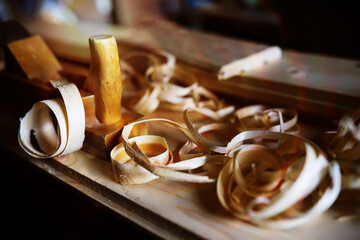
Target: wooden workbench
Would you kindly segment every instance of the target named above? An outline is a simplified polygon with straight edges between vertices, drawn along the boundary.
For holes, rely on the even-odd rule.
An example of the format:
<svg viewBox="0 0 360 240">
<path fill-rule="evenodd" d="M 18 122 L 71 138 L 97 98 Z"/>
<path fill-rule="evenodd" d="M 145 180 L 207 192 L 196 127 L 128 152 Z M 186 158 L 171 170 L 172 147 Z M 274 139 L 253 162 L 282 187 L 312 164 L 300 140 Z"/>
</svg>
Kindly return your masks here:
<svg viewBox="0 0 360 240">
<path fill-rule="evenodd" d="M 71 67 L 74 62 L 82 64 L 80 68 L 86 69 L 89 57 L 86 50 L 88 36 L 96 34 L 110 34 L 116 36 L 119 42 L 124 42 L 124 46 L 164 49 L 174 53 L 183 65 L 194 72 L 208 73 L 209 78 L 204 78 L 199 82 L 210 88 L 217 89 L 219 94 L 230 95 L 229 100 L 239 99 L 238 105 L 248 102 L 267 103 L 295 107 L 307 117 L 300 117 L 300 134 L 322 145 L 324 131 L 336 126 L 338 117 L 348 109 L 359 107 L 360 85 L 360 70 L 356 65 L 356 61 L 297 53 L 289 50 L 284 52 L 284 61 L 270 64 L 264 69 L 252 71 L 241 79 L 234 79 L 219 83 L 213 77 L 218 67 L 227 62 L 266 47 L 265 45 L 190 32 L 184 29 L 174 31 L 172 25 L 153 26 L 136 30 L 99 26 L 80 26 L 76 28 L 58 29 L 56 25 L 47 28 L 39 24 L 27 24 L 28 29 L 33 33 L 43 36 L 57 56 L 65 61 L 72 58 Z M 329 211 L 300 228 L 283 231 L 277 231 L 262 229 L 237 220 L 223 209 L 217 199 L 215 184 L 192 184 L 158 179 L 145 184 L 122 186 L 114 181 L 110 160 L 97 158 L 83 151 L 76 152 L 60 159 L 34 159 L 23 153 L 16 144 L 16 137 L 11 136 L 12 141 L 7 140 L 6 134 L 2 134 L 0 144 L 21 157 L 81 192 L 120 215 L 164 239 L 339 239 L 356 239 L 360 237 L 359 222 L 345 221 L 348 214 L 360 216 L 359 198 L 349 198 L 344 192 Z M 1 132 L 7 133 L 18 126 L 17 117 L 6 112 L 2 114 Z M 298 77 L 293 78 L 287 64 L 296 66 Z M 181 38 L 186 50 L 170 43 L 177 42 L 176 37 Z M 306 118 L 310 115 L 328 117 L 321 120 L 326 124 L 321 124 L 314 118 Z M 157 111 L 152 116 L 165 116 L 169 113 Z M 189 36 L 198 41 L 187 41 Z M 129 43 L 129 39 L 134 39 L 135 43 Z M 240 89 L 246 95 L 239 95 Z M 220 51 L 228 54 L 215 54 Z M 207 45 L 200 47 L 204 41 Z M 71 34 L 71 40 L 67 39 Z M 163 36 L 167 36 L 166 42 Z"/>
</svg>

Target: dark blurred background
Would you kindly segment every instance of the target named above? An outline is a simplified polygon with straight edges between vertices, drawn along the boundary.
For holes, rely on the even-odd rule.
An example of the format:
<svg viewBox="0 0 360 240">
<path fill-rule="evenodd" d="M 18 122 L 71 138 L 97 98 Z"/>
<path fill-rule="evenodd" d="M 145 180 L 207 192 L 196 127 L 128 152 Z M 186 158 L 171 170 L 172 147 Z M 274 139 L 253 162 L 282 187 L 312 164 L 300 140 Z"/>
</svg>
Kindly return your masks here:
<svg viewBox="0 0 360 240">
<path fill-rule="evenodd" d="M 2 175 L 0 173 L 1 201 L 1 215 L 2 223 L 0 228 L 3 238 L 16 239 L 24 239 L 28 238 L 39 239 L 52 239 L 56 240 L 73 239 L 124 239 L 129 236 L 135 239 L 158 239 L 157 237 L 107 209 L 92 199 L 69 186 L 52 175 L 34 165 L 28 161 L 17 156 L 12 152 L 0 146 Z"/>
<path fill-rule="evenodd" d="M 276 45 L 286 48 L 290 48 L 306 52 L 358 59 L 360 58 L 360 17 L 356 5 L 356 1 L 296 0 L 289 1 L 285 0 L 148 0 L 144 1 L 133 0 L 5 0 L 0 0 L 0 20 L 6 20 L 10 18 L 30 18 L 41 17 L 46 20 L 55 21 L 59 23 L 75 23 L 79 21 L 90 21 L 105 22 L 122 25 L 137 25 L 160 17 L 198 31 L 214 33 L 234 38 L 238 38 Z"/>
<path fill-rule="evenodd" d="M 230 37 L 239 38 L 278 45 L 284 48 L 293 48 L 301 51 L 345 57 L 358 59 L 360 56 L 359 38 L 360 34 L 360 18 L 354 1 L 334 1 L 318 0 L 314 1 L 294 0 L 290 1 L 282 0 L 199 0 L 197 1 L 182 1 L 181 7 L 173 11 L 167 10 L 168 16 L 175 21 L 189 27 L 203 31 L 216 33 Z M 165 9 L 172 9 L 169 6 Z"/>
</svg>

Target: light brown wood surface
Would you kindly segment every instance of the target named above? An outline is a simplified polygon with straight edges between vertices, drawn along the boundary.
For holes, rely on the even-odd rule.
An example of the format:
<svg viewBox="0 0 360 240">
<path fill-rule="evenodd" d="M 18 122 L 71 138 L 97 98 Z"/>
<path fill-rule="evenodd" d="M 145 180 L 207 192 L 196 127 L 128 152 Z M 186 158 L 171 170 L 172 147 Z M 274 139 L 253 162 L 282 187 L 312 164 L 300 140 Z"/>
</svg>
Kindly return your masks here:
<svg viewBox="0 0 360 240">
<path fill-rule="evenodd" d="M 215 190 L 215 183 L 205 184 L 195 184 L 171 181 L 164 179 L 158 179 L 142 185 L 119 185 L 114 178 L 110 161 L 106 161 L 83 151 L 79 151 L 58 159 L 37 159 L 27 156 L 16 144 L 16 134 L 8 135 L 10 133 L 15 133 L 17 128 L 17 119 L 0 112 L 0 129 L 5 135 L 0 136 L 0 145 L 7 148 L 34 165 L 101 204 L 138 225 L 154 233 L 163 239 L 299 239 L 329 240 L 346 239 L 359 239 L 360 235 L 359 226 L 360 207 L 359 200 L 360 195 L 358 191 L 343 192 L 332 207 L 323 214 L 304 225 L 291 230 L 277 231 L 259 228 L 236 219 L 222 208 L 217 198 Z M 301 123 L 301 135 L 306 136 L 313 139 L 322 132 L 321 126 Z M 158 116 L 165 116 L 166 112 L 160 112 L 154 113 Z M 179 119 L 178 114 L 173 114 L 172 119 Z M 108 231 L 117 231 L 115 228 Z"/>
<path fill-rule="evenodd" d="M 53 79 L 57 79 L 60 77 L 58 72 L 61 70 L 61 66 L 59 62 L 53 53 L 44 41 L 42 37 L 38 36 L 34 36 L 27 38 L 12 42 L 8 44 L 9 49 L 26 75 L 29 80 L 37 79 L 46 82 Z M 43 66 L 46 64 L 46 67 Z"/>
<path fill-rule="evenodd" d="M 55 161 L 66 166 L 102 187 L 105 192 L 110 191 L 115 193 L 114 199 L 121 196 L 129 199 L 144 208 L 204 239 L 325 239 L 355 239 L 360 237 L 360 233 L 357 228 L 360 214 L 359 196 L 358 192 L 347 193 L 343 192 L 331 209 L 304 225 L 294 229 L 278 231 L 260 228 L 237 219 L 222 208 L 216 194 L 216 183 L 201 184 L 178 182 L 165 179 L 157 179 L 145 184 L 135 185 L 120 185 L 114 179 L 110 162 L 95 158 L 87 153 L 81 151 Z M 311 138 L 322 134 L 318 127 L 301 123 L 301 135 Z M 150 116 L 157 117 L 169 116 L 173 120 L 180 120 L 181 113 L 169 113 L 169 111 L 157 111 Z M 160 235 L 172 230 L 158 225 L 154 232 L 160 231 Z M 173 239 L 169 235 L 165 238 Z M 169 134 L 164 133 L 167 137 Z"/>
<path fill-rule="evenodd" d="M 214 184 L 192 184 L 159 179 L 145 184 L 124 186 L 117 183 L 114 179 L 110 162 L 83 151 L 79 151 L 62 158 L 45 160 L 29 159 L 31 162 L 121 215 L 165 239 L 187 239 L 191 236 L 206 239 L 354 239 L 360 238 L 359 224 L 360 208 L 358 192 L 349 194 L 344 191 L 331 209 L 324 214 L 299 228 L 283 231 L 276 231 L 259 228 L 238 220 L 222 208 L 217 198 Z M 302 108 L 302 104 L 319 103 L 310 112 L 324 111 L 324 117 L 327 110 L 341 112 L 358 105 L 353 102 L 347 102 L 347 99 L 358 99 L 359 84 L 350 89 L 347 84 L 318 86 L 312 83 L 318 79 L 320 83 L 331 75 L 333 80 L 344 79 L 350 84 L 360 80 L 358 70 L 352 67 L 355 61 L 289 52 L 284 52 L 285 62 L 269 64 L 274 70 L 264 69 L 255 71 L 240 79 L 223 82 L 219 86 L 214 77 L 216 67 L 229 61 L 232 54 L 222 55 L 215 55 L 212 49 L 223 48 L 216 45 L 208 48 L 206 52 L 200 52 L 202 48 L 194 47 L 192 56 L 175 44 L 171 45 L 174 35 L 169 35 L 166 41 L 155 37 L 160 28 L 154 27 L 152 33 L 129 29 L 122 31 L 118 28 L 87 28 L 83 26 L 82 31 L 72 29 L 79 37 L 75 37 L 65 30 L 44 31 L 36 24 L 30 28 L 33 32 L 42 33 L 50 46 L 59 46 L 59 48 L 53 48 L 59 57 L 76 59 L 80 62 L 89 63 L 89 56 L 83 43 L 90 35 L 102 33 L 113 33 L 118 40 L 135 39 L 133 43 L 153 48 L 163 47 L 170 52 L 178 50 L 176 55 L 181 59 L 186 60 L 181 62 L 183 73 L 199 77 L 199 81 L 211 89 L 222 85 L 220 92 L 239 97 L 238 89 L 246 89 L 244 99 L 256 97 L 259 102 L 270 102 L 277 104 L 286 105 L 286 100 L 293 99 L 291 91 L 314 94 L 308 96 L 299 94 L 300 98 L 288 103 L 298 109 Z M 336 117 L 326 119 L 326 124 L 322 125 L 310 122 L 300 122 L 300 135 L 316 141 L 322 138 L 324 131 L 330 122 L 336 121 Z M 225 51 L 235 50 L 240 57 L 265 47 L 256 43 L 240 42 L 230 39 Z M 306 72 L 302 80 L 291 78 L 286 61 L 302 56 L 302 61 L 294 63 L 300 69 L 301 63 L 310 66 Z M 159 110 L 150 116 L 167 117 L 179 120 L 177 113 L 163 112 Z M 340 108 L 329 104 L 324 96 L 338 96 Z M 326 68 L 327 59 L 334 66 L 331 71 Z M 165 26 L 159 36 L 170 30 L 172 26 Z M 255 89 L 254 78 L 256 83 L 263 83 L 262 87 Z M 174 37 L 186 36 L 186 31 L 178 33 Z M 218 41 L 218 36 L 206 36 L 209 41 L 213 38 Z M 66 51 L 66 44 L 76 51 Z M 138 32 L 142 32 L 141 38 L 134 38 Z M 128 200 L 130 208 L 122 204 Z M 231 43 L 242 48 L 231 47 Z M 64 36 L 56 40 L 60 33 Z M 257 91 L 260 95 L 251 95 Z M 319 97 L 319 92 L 326 94 Z M 267 99 L 273 96 L 278 96 L 273 99 Z M 266 90 L 268 95 L 262 96 Z M 192 62 L 196 65 L 187 64 Z"/>
<path fill-rule="evenodd" d="M 281 59 L 228 80 L 219 82 L 215 76 L 222 65 L 247 56 L 269 47 L 269 45 L 238 39 L 233 39 L 211 34 L 195 32 L 168 22 L 161 21 L 135 28 L 129 28 L 113 25 L 81 23 L 71 26 L 61 26 L 40 22 L 28 22 L 23 24 L 34 34 L 40 34 L 47 42 L 56 55 L 61 58 L 85 63 L 89 63 L 90 57 L 88 50 L 87 41 L 88 36 L 101 33 L 115 36 L 118 42 L 120 52 L 127 48 L 150 49 L 159 49 L 168 51 L 176 56 L 179 62 L 183 62 L 188 66 L 197 68 L 192 72 L 206 71 L 210 76 L 199 80 L 203 85 L 220 94 L 224 94 L 245 100 L 278 105 L 280 104 L 296 108 L 300 111 L 329 118 L 340 118 L 343 113 L 350 109 L 360 107 L 360 70 L 357 59 L 348 59 L 298 52 L 291 49 L 282 49 L 283 55 Z"/>
</svg>

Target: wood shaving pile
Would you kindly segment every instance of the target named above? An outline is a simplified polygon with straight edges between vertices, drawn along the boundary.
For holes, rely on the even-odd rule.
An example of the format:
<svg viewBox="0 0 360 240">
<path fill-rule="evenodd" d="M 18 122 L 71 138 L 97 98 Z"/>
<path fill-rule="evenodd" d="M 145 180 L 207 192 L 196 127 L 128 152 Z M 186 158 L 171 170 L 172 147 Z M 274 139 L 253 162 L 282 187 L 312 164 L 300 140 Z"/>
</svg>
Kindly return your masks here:
<svg viewBox="0 0 360 240">
<path fill-rule="evenodd" d="M 127 108 L 144 115 L 154 112 L 161 107 L 170 111 L 183 113 L 183 122 L 177 122 L 164 118 L 150 118 L 130 123 L 123 128 L 121 142 L 110 152 L 115 180 L 121 184 L 142 184 L 160 178 L 179 181 L 202 183 L 217 183 L 217 196 L 222 206 L 237 218 L 260 226 L 277 229 L 293 228 L 305 223 L 324 212 L 336 201 L 341 189 L 359 187 L 360 126 L 360 110 L 352 111 L 341 119 L 338 129 L 326 152 L 309 140 L 298 135 L 297 113 L 296 109 L 272 108 L 262 105 L 253 105 L 240 108 L 224 103 L 214 94 L 201 86 L 196 82 L 189 86 L 182 86 L 172 80 L 176 74 L 176 58 L 167 52 L 160 52 L 156 55 L 140 52 L 134 52 L 121 59 L 124 79 L 123 103 Z M 70 151 L 57 151 L 59 146 L 75 144 L 64 135 L 66 131 L 52 130 L 52 136 L 46 136 L 43 125 L 44 121 L 52 121 L 49 111 L 43 114 L 36 110 L 31 110 L 21 122 L 19 136 L 20 144 L 26 152 L 35 157 L 50 157 L 67 153 Z M 132 129 L 138 124 L 150 124 L 163 125 L 184 136 L 181 141 L 170 143 L 166 136 L 152 134 L 133 136 Z M 30 132 L 35 136 L 42 153 L 31 146 Z M 70 96 L 64 95 L 63 99 L 65 112 L 75 112 L 67 103 Z M 144 63 L 140 70 L 130 64 L 136 58 Z M 69 126 L 68 118 L 59 120 L 58 126 Z M 192 121 L 193 113 L 202 116 L 201 121 Z M 49 139 L 54 143 L 50 147 L 46 143 Z M 80 150 L 78 142 L 74 150 Z"/>
</svg>

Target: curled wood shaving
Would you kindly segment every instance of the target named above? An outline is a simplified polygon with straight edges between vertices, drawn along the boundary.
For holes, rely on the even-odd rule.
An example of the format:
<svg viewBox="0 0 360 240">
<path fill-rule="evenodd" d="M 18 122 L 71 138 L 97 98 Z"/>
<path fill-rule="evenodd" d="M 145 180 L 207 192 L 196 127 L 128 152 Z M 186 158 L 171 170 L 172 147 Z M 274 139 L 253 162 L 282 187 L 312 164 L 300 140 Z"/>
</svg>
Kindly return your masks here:
<svg viewBox="0 0 360 240">
<path fill-rule="evenodd" d="M 21 120 L 18 137 L 19 144 L 25 152 L 34 157 L 39 158 L 49 158 L 64 155 L 81 149 L 85 136 L 85 114 L 82 99 L 76 85 L 65 80 L 57 80 L 51 82 L 53 86 L 59 90 L 62 98 L 45 100 L 35 103 L 32 107 Z M 53 115 L 55 118 L 55 126 L 53 120 Z"/>
<path fill-rule="evenodd" d="M 265 130 L 278 132 L 297 133 L 298 129 L 297 122 L 298 117 L 297 115 L 297 111 L 293 109 L 283 108 L 270 108 L 264 105 L 253 105 L 240 108 L 235 112 L 234 122 L 238 127 L 240 131 L 251 130 Z"/>
<path fill-rule="evenodd" d="M 328 146 L 328 151 L 330 155 L 334 158 L 341 160 L 356 160 L 360 159 L 360 110 L 352 110 L 343 116 L 339 122 L 338 129 L 333 139 Z"/>
<path fill-rule="evenodd" d="M 259 52 L 250 55 L 222 66 L 219 71 L 218 78 L 220 80 L 225 80 L 235 76 L 240 75 L 249 71 L 260 67 L 266 64 L 279 59 L 282 57 L 282 51 L 280 47 L 276 46 L 272 46 L 265 49 Z"/>
<path fill-rule="evenodd" d="M 330 156 L 338 161 L 341 167 L 342 173 L 342 187 L 345 188 L 360 189 L 360 110 L 351 110 L 344 115 L 339 121 L 338 128 L 330 143 L 328 144 L 327 149 Z"/>
<path fill-rule="evenodd" d="M 304 223 L 328 209 L 336 199 L 341 189 L 341 176 L 338 163 L 327 160 L 323 151 L 313 143 L 303 138 L 288 133 L 296 134 L 298 130 L 297 121 L 297 113 L 294 109 L 276 108 L 270 108 L 263 105 L 253 105 L 235 110 L 234 106 L 224 106 L 215 95 L 195 83 L 187 87 L 179 86 L 169 82 L 174 73 L 175 59 L 170 55 L 163 53 L 168 60 L 165 64 L 155 64 L 147 69 L 145 77 L 151 84 L 153 90 L 157 88 L 157 102 L 166 103 L 169 110 L 184 111 L 183 117 L 186 127 L 169 120 L 161 119 L 149 119 L 145 121 L 161 121 L 170 123 L 187 136 L 188 140 L 180 149 L 178 153 L 181 161 L 176 164 L 189 161 L 189 165 L 182 169 L 167 168 L 173 164 L 171 159 L 157 165 L 152 158 L 153 154 L 141 149 L 142 140 L 129 137 L 134 122 L 123 128 L 122 143 L 118 147 L 128 155 L 122 158 L 112 156 L 113 163 L 116 169 L 120 169 L 120 161 L 134 161 L 130 165 L 145 168 L 154 178 L 161 177 L 176 180 L 196 182 L 210 182 L 208 176 L 212 176 L 211 182 L 217 178 L 217 194 L 222 206 L 237 217 L 260 226 L 282 229 L 295 227 Z M 230 140 L 219 145 L 208 140 L 203 134 L 221 129 L 226 125 L 233 126 L 240 133 Z M 192 123 L 189 117 L 190 110 L 208 116 L 212 121 L 198 125 Z M 192 163 L 193 159 L 197 159 L 197 164 Z M 190 173 L 185 173 L 178 170 L 186 170 Z M 169 149 L 166 143 L 163 149 Z M 117 179 L 121 178 L 120 174 Z"/>
<path fill-rule="evenodd" d="M 131 132 L 134 126 L 138 124 L 142 124 L 148 122 L 157 122 L 160 124 L 165 124 L 178 130 L 192 142 L 196 142 L 196 140 L 188 129 L 173 121 L 166 119 L 156 118 L 158 119 L 147 119 L 131 123 L 124 127 L 122 133 L 122 143 L 115 147 L 111 152 L 111 157 L 115 178 L 120 182 L 126 184 L 131 184 L 144 183 L 157 178 L 158 177 L 163 177 L 168 179 L 192 182 L 199 182 L 204 183 L 209 182 L 213 182 L 216 180 L 205 176 L 183 172 L 183 170 L 190 170 L 201 166 L 206 163 L 207 158 L 205 155 L 184 160 L 179 162 L 173 163 L 173 159 L 171 151 L 168 146 L 165 139 L 158 136 L 145 135 L 133 138 L 129 138 Z M 140 144 L 145 143 L 157 143 L 161 145 L 165 151 L 155 156 L 152 148 L 148 152 L 144 151 Z M 141 170 L 144 176 L 138 176 L 135 174 L 138 170 L 140 166 L 148 171 Z M 165 155 L 167 156 L 166 161 L 158 161 L 159 155 Z M 127 154 L 122 154 L 124 150 Z M 135 162 L 130 162 L 131 159 Z"/>
<path fill-rule="evenodd" d="M 292 228 L 304 223 L 328 209 L 336 199 L 341 189 L 341 176 L 339 165 L 335 162 L 330 162 L 326 159 L 325 154 L 320 148 L 311 142 L 298 136 L 275 132 L 257 131 L 245 131 L 236 136 L 227 146 L 227 154 L 231 157 L 220 173 L 217 183 L 217 193 L 222 206 L 238 218 L 248 221 L 260 226 L 281 229 Z M 278 141 L 279 145 L 274 147 L 267 147 L 257 144 L 243 144 L 246 140 L 260 139 L 267 140 L 273 140 Z"/>
<path fill-rule="evenodd" d="M 234 106 L 224 106 L 217 96 L 197 83 L 196 82 L 189 86 L 184 87 L 170 81 L 174 75 L 176 60 L 172 54 L 161 50 L 158 54 L 167 60 L 161 65 L 154 55 L 137 52 L 130 54 L 121 60 L 125 61 L 132 57 L 142 57 L 150 59 L 150 65 L 146 70 L 144 75 L 135 74 L 129 63 L 125 63 L 126 68 L 130 70 L 126 71 L 138 82 L 143 82 L 140 84 L 143 88 L 141 93 L 135 93 L 127 99 L 131 98 L 130 103 L 135 98 L 132 96 L 136 95 L 139 100 L 128 108 L 145 115 L 155 111 L 160 105 L 165 108 L 175 111 L 183 111 L 189 108 L 193 110 L 201 113 L 213 119 L 218 121 L 226 115 L 234 111 Z M 141 98 L 137 96 L 140 94 Z"/>
<path fill-rule="evenodd" d="M 125 81 L 136 79 L 141 91 L 134 87 L 124 94 L 131 109 L 145 115 L 154 111 L 161 105 L 173 111 L 183 111 L 185 126 L 173 121 L 162 118 L 146 119 L 127 124 L 122 130 L 121 141 L 110 153 L 115 180 L 121 184 L 142 184 L 161 177 L 172 180 L 201 183 L 211 183 L 217 181 L 217 195 L 222 206 L 236 217 L 259 226 L 280 229 L 292 228 L 305 223 L 324 212 L 333 204 L 342 188 L 359 188 L 360 171 L 358 165 L 360 153 L 360 110 L 349 112 L 340 121 L 338 130 L 328 148 L 329 155 L 340 162 L 343 177 L 337 161 L 329 161 L 323 151 L 311 141 L 293 134 L 297 133 L 297 113 L 294 109 L 272 108 L 261 105 L 253 105 L 235 110 L 235 106 L 228 106 L 219 100 L 216 95 L 195 83 L 189 86 L 181 86 L 171 81 L 175 73 L 176 58 L 167 52 L 158 52 L 166 60 L 163 62 L 151 54 L 136 52 L 121 60 L 124 72 Z M 74 84 L 59 80 L 51 82 L 61 93 L 62 99 L 45 100 L 37 103 L 31 109 L 21 120 L 18 138 L 20 145 L 29 155 L 39 158 L 57 157 L 80 149 L 84 140 L 85 116 L 80 94 Z M 187 139 L 179 149 L 171 149 L 165 137 L 154 135 L 131 136 L 132 130 L 136 125 L 151 122 L 167 125 L 182 133 Z M 147 59 L 151 62 L 142 73 L 137 72 L 126 60 L 137 56 Z M 229 127 L 234 136 L 217 142 L 211 141 L 204 136 L 210 132 L 229 131 Z M 244 66 L 252 57 L 244 61 L 236 62 L 224 68 L 225 73 L 220 76 L 226 78 L 236 73 L 234 66 Z M 194 124 L 189 117 L 189 112 L 196 112 L 208 117 L 210 121 Z M 280 57 L 276 48 L 260 53 L 260 58 Z M 178 158 L 175 162 L 174 151 L 177 151 Z"/>
</svg>

